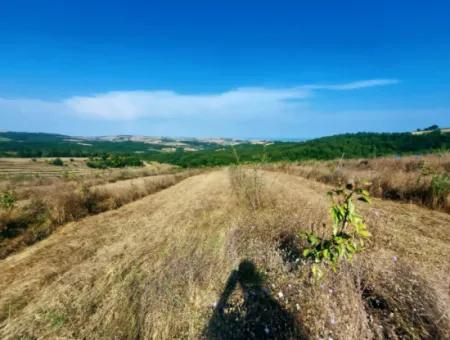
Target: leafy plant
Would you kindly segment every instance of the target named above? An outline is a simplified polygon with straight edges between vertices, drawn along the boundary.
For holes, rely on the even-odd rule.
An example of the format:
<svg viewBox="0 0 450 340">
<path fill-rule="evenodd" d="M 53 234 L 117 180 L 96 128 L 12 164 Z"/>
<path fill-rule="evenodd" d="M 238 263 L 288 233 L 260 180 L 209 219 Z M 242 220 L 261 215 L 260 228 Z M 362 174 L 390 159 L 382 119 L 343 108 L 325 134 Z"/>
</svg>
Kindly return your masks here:
<svg viewBox="0 0 450 340">
<path fill-rule="evenodd" d="M 434 205 L 440 205 L 444 201 L 446 197 L 450 192 L 450 179 L 449 174 L 446 173 L 442 174 L 436 174 L 432 177 L 430 186 L 434 203 Z"/>
<path fill-rule="evenodd" d="M 0 207 L 4 209 L 12 209 L 14 206 L 16 202 L 16 197 L 14 192 L 12 191 L 6 191 L 0 194 Z"/>
<path fill-rule="evenodd" d="M 429 192 L 428 190 L 429 197 L 429 201 L 432 207 L 437 207 L 443 205 L 447 196 L 450 192 L 450 175 L 446 172 L 441 173 L 436 171 L 425 165 L 423 165 L 419 176 L 417 180 L 418 185 L 422 179 L 431 176 L 431 180 L 429 183 Z"/>
<path fill-rule="evenodd" d="M 332 227 L 332 234 L 330 238 L 322 238 L 313 233 L 306 233 L 302 234 L 308 245 L 303 252 L 303 258 L 314 261 L 312 268 L 313 276 L 319 279 L 324 274 L 318 265 L 322 263 L 329 264 L 334 271 L 341 260 L 351 260 L 354 254 L 362 250 L 365 244 L 365 240 L 371 236 L 361 215 L 357 213 L 356 208 L 353 202 L 353 198 L 366 203 L 370 203 L 370 199 L 369 192 L 362 188 L 354 188 L 353 184 L 347 184 L 346 188 L 338 188 L 327 193 L 333 203 L 330 209 L 330 214 L 333 222 Z"/>
</svg>

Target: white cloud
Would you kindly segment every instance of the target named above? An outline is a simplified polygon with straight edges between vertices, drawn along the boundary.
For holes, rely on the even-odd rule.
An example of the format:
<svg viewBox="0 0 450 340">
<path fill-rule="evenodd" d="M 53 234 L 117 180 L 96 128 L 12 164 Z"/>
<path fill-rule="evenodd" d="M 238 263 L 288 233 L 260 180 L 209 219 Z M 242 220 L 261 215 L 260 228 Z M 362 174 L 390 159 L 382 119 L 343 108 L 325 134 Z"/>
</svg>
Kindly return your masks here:
<svg viewBox="0 0 450 340">
<path fill-rule="evenodd" d="M 390 85 L 399 83 L 399 80 L 395 79 L 372 79 L 368 80 L 364 80 L 341 84 L 327 85 L 308 85 L 304 87 L 314 90 L 349 90 L 360 89 L 379 86 Z"/>
<path fill-rule="evenodd" d="M 0 113 L 7 109 L 11 112 L 46 113 L 51 114 L 64 113 L 97 119 L 127 121 L 145 117 L 163 119 L 190 117 L 197 118 L 246 119 L 251 118 L 264 117 L 297 112 L 299 108 L 306 104 L 306 99 L 312 96 L 316 90 L 349 90 L 394 84 L 399 81 L 394 79 L 373 79 L 341 84 L 327 85 L 306 85 L 294 87 L 276 89 L 257 87 L 246 87 L 215 94 L 182 94 L 171 91 L 117 91 L 98 94 L 90 96 L 75 96 L 59 101 L 48 101 L 24 99 L 0 99 Z"/>
<path fill-rule="evenodd" d="M 113 92 L 91 96 L 73 97 L 68 99 L 63 102 L 72 112 L 83 115 L 102 118 L 123 120 L 134 119 L 141 117 L 168 118 L 172 117 L 199 116 L 224 117 L 237 116 L 241 117 L 262 115 L 274 111 L 284 111 L 288 106 L 283 102 L 290 99 L 302 99 L 310 96 L 310 91 L 302 88 L 274 89 L 256 88 L 238 88 L 238 89 L 216 94 L 181 94 L 171 91 L 135 91 Z"/>
</svg>

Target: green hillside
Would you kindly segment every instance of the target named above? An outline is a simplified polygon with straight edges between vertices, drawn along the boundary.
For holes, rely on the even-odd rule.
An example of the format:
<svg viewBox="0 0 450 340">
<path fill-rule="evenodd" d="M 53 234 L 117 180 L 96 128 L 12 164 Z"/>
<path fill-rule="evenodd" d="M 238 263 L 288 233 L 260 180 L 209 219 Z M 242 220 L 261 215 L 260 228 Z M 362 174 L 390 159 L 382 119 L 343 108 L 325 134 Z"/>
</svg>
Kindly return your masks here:
<svg viewBox="0 0 450 340">
<path fill-rule="evenodd" d="M 343 157 L 348 158 L 365 158 L 386 155 L 419 154 L 448 150 L 450 146 L 450 134 L 437 131 L 420 135 L 408 133 L 367 133 L 345 134 L 319 138 L 303 142 L 278 142 L 258 144 L 253 144 L 248 142 L 232 146 L 228 146 L 196 140 L 181 140 L 161 139 L 158 143 L 154 143 L 124 140 L 112 141 L 93 139 L 83 139 L 61 135 L 37 133 L 20 133 L 12 132 L 0 133 L 0 156 L 8 157 L 94 157 L 109 154 L 132 155 L 144 160 L 149 160 L 178 165 L 184 167 L 211 166 L 232 164 L 236 162 L 236 155 L 240 162 L 267 161 L 290 161 L 314 159 L 319 160 L 325 160 Z"/>
<path fill-rule="evenodd" d="M 150 157 L 154 160 L 174 164 L 185 167 L 194 166 L 209 166 L 230 164 L 236 162 L 236 153 L 241 162 L 264 161 L 290 161 L 314 159 L 319 160 L 328 160 L 342 157 L 349 158 L 362 158 L 386 155 L 417 154 L 448 150 L 450 146 L 450 134 L 437 131 L 426 135 L 415 135 L 408 133 L 366 133 L 346 134 L 320 138 L 300 143 L 277 142 L 267 145 L 240 144 L 234 147 L 228 147 L 215 150 L 211 150 L 188 153 L 180 151 L 170 154 L 158 154 Z"/>
</svg>

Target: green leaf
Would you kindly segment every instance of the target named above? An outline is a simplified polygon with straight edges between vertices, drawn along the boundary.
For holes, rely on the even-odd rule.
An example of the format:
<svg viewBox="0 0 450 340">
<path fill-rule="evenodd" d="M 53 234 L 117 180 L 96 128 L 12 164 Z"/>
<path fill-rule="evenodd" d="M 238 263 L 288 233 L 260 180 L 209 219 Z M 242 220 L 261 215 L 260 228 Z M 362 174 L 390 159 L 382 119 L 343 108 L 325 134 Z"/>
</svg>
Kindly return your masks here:
<svg viewBox="0 0 450 340">
<path fill-rule="evenodd" d="M 358 234 L 363 237 L 367 238 L 371 236 L 372 236 L 370 232 L 366 230 L 360 230 Z"/>
<path fill-rule="evenodd" d="M 370 203 L 370 201 L 369 197 L 363 196 L 358 197 L 358 200 L 366 203 Z"/>
<path fill-rule="evenodd" d="M 330 253 L 328 249 L 324 249 L 323 252 L 323 257 L 328 260 L 330 260 Z"/>
<path fill-rule="evenodd" d="M 352 201 L 350 200 L 348 200 L 348 211 L 350 215 L 350 216 L 354 214 L 355 210 L 355 207 Z"/>
<path fill-rule="evenodd" d="M 319 243 L 319 239 L 313 234 L 309 234 L 308 237 L 308 242 L 312 245 L 314 246 L 315 245 L 318 243 Z"/>
</svg>

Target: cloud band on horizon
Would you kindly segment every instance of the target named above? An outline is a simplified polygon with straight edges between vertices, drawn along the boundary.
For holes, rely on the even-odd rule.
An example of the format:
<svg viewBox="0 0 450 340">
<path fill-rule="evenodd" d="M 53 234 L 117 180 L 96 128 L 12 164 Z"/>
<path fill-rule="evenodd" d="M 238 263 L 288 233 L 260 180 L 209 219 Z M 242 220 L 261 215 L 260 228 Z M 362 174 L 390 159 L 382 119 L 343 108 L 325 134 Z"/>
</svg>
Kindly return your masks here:
<svg viewBox="0 0 450 340">
<path fill-rule="evenodd" d="M 256 117 L 295 113 L 307 104 L 306 99 L 314 96 L 314 92 L 322 90 L 345 91 L 397 84 L 400 80 L 394 79 L 370 79 L 340 84 L 322 85 L 316 84 L 274 89 L 261 87 L 243 87 L 216 94 L 182 94 L 168 90 L 138 91 L 114 91 L 87 96 L 74 96 L 58 101 L 47 101 L 39 99 L 10 99 L 0 98 L 0 112 L 25 112 L 39 114 L 55 114 L 62 113 L 79 116 L 90 119 L 95 119 L 119 121 L 126 121 L 144 118 L 154 118 L 173 119 L 187 117 L 233 119 L 247 119 Z"/>
</svg>

